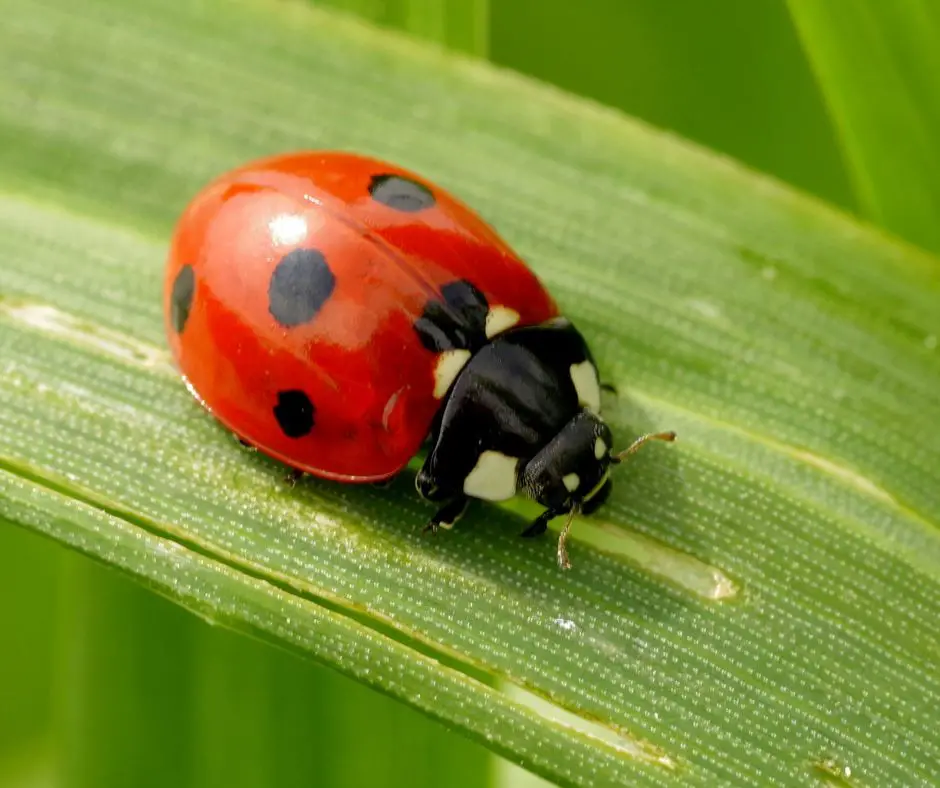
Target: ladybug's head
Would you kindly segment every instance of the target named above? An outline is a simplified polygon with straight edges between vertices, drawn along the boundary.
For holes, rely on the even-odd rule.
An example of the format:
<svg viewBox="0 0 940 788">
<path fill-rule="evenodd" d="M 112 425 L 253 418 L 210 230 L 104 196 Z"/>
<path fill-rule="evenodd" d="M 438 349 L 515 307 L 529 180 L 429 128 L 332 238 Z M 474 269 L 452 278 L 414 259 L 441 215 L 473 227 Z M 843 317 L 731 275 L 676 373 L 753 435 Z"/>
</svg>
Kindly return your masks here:
<svg viewBox="0 0 940 788">
<path fill-rule="evenodd" d="M 569 566 L 565 544 L 573 515 L 578 513 L 589 514 L 596 510 L 607 498 L 611 490 L 610 465 L 619 463 L 649 440 L 673 441 L 676 433 L 670 432 L 650 434 L 637 439 L 624 451 L 611 454 L 612 436 L 610 429 L 600 417 L 583 409 L 525 466 L 521 475 L 522 486 L 527 495 L 547 509 L 540 519 L 544 523 L 549 518 L 566 512 L 570 516 L 559 541 L 558 552 L 559 563 L 564 569 Z"/>
<path fill-rule="evenodd" d="M 611 461 L 612 433 L 601 417 L 584 410 L 567 423 L 564 428 L 526 464 L 521 476 L 522 487 L 528 496 L 546 508 L 555 512 L 566 512 L 573 509 L 588 513 L 595 510 L 606 498 L 610 491 L 609 468 Z"/>
</svg>

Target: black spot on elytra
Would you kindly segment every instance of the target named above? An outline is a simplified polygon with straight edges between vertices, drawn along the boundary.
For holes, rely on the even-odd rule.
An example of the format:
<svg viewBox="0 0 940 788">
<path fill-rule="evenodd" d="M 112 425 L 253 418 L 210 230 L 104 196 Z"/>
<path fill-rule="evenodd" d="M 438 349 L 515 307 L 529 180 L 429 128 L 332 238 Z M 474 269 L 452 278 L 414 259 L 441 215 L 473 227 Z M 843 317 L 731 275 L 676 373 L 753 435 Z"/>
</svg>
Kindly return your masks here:
<svg viewBox="0 0 940 788">
<path fill-rule="evenodd" d="M 407 178 L 396 175 L 383 174 L 372 177 L 369 188 L 369 192 L 373 199 L 393 209 L 405 212 L 416 212 L 430 207 L 435 204 L 435 198 L 432 192 L 422 184 Z"/>
<path fill-rule="evenodd" d="M 277 265 L 270 280 L 268 293 L 270 314 L 283 326 L 292 327 L 303 324 L 313 319 L 332 294 L 336 282 L 335 277 L 322 253 L 314 249 L 296 249 L 283 257 Z"/>
<path fill-rule="evenodd" d="M 300 390 L 286 390 L 278 393 L 278 401 L 273 410 L 274 415 L 281 429 L 286 436 L 292 438 L 300 438 L 310 433 L 314 425 L 315 408 L 307 394 Z"/>
<path fill-rule="evenodd" d="M 466 280 L 459 280 L 441 287 L 441 300 L 431 300 L 425 307 L 422 315 L 413 325 L 423 346 L 429 350 L 437 352 L 453 349 L 466 349 L 473 350 L 482 346 L 487 340 L 485 330 L 488 303 L 484 295 L 476 287 Z"/>
<path fill-rule="evenodd" d="M 192 266 L 186 265 L 180 269 L 173 283 L 170 302 L 170 311 L 171 323 L 178 334 L 183 332 L 191 310 L 195 288 L 195 276 Z"/>
</svg>

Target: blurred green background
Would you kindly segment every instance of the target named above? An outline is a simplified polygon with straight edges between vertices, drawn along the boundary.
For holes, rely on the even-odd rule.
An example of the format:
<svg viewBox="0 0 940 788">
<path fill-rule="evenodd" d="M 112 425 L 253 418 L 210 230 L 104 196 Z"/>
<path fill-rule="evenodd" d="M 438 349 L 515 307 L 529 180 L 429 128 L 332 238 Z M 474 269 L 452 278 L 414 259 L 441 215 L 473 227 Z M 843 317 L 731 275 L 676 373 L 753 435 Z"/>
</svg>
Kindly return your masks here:
<svg viewBox="0 0 940 788">
<path fill-rule="evenodd" d="M 523 786 L 539 782 L 416 713 L 324 669 L 212 627 L 118 576 L 35 536 L 0 527 L 0 614 L 5 647 L 0 652 L 0 788 L 38 786 L 307 786 Z M 834 128 L 785 2 L 725 0 L 584 0 L 580 4 L 559 0 L 332 0 L 329 4 L 532 76 L 612 106 L 709 147 L 853 211 L 858 209 Z M 278 774 L 252 774 L 251 761 L 279 764 Z M 231 751 L 265 756 L 230 760 Z"/>
</svg>

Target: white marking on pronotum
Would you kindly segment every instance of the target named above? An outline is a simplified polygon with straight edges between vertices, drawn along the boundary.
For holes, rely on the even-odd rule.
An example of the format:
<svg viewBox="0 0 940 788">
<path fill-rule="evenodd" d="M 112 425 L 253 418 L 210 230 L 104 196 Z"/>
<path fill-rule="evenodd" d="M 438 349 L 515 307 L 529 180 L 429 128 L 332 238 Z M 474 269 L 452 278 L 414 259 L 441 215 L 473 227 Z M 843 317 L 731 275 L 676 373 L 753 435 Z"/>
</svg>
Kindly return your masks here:
<svg viewBox="0 0 940 788">
<path fill-rule="evenodd" d="M 570 365 L 570 371 L 571 378 L 576 390 L 581 405 L 594 413 L 599 413 L 601 399 L 599 382 L 597 372 L 590 360 Z"/>
<path fill-rule="evenodd" d="M 562 482 L 567 490 L 572 493 L 576 491 L 581 483 L 577 473 L 569 473 L 562 478 Z"/>
<path fill-rule="evenodd" d="M 433 394 L 436 399 L 441 399 L 447 392 L 453 382 L 471 357 L 471 351 L 464 349 L 455 349 L 445 351 L 439 355 L 434 371 L 435 385 Z"/>
<path fill-rule="evenodd" d="M 463 490 L 466 495 L 480 499 L 493 501 L 506 500 L 512 498 L 516 492 L 517 471 L 519 460 L 496 451 L 486 450 L 481 453 L 476 465 L 464 481 Z"/>
<path fill-rule="evenodd" d="M 600 460 L 607 453 L 608 449 L 607 445 L 602 439 L 598 437 L 595 442 L 594 451 L 596 459 Z"/>
<path fill-rule="evenodd" d="M 502 306 L 494 306 L 487 312 L 485 323 L 485 332 L 487 337 L 491 338 L 515 325 L 520 319 L 519 313 L 512 309 Z"/>
</svg>

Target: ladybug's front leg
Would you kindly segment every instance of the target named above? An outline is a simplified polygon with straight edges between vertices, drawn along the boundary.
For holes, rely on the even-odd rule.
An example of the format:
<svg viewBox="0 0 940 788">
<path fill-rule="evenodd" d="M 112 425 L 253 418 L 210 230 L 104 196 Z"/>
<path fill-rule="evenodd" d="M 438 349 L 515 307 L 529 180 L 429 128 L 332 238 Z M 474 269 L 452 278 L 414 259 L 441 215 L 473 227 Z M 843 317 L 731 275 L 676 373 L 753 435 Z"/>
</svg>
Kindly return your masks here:
<svg viewBox="0 0 940 788">
<path fill-rule="evenodd" d="M 528 538 L 541 536 L 547 530 L 548 522 L 556 517 L 567 513 L 568 517 L 559 537 L 557 552 L 557 558 L 559 567 L 564 570 L 570 569 L 571 565 L 568 556 L 567 541 L 574 515 L 579 511 L 577 507 L 559 508 L 547 509 L 522 532 L 521 536 Z"/>
<path fill-rule="evenodd" d="M 538 537 L 545 533 L 549 522 L 556 517 L 565 514 L 566 510 L 562 509 L 547 509 L 532 522 L 520 535 L 525 538 L 531 538 Z"/>
<path fill-rule="evenodd" d="M 469 503 L 469 497 L 461 495 L 444 504 L 435 514 L 422 531 L 436 533 L 439 528 L 448 530 L 452 528 L 456 522 L 464 513 Z"/>
</svg>

